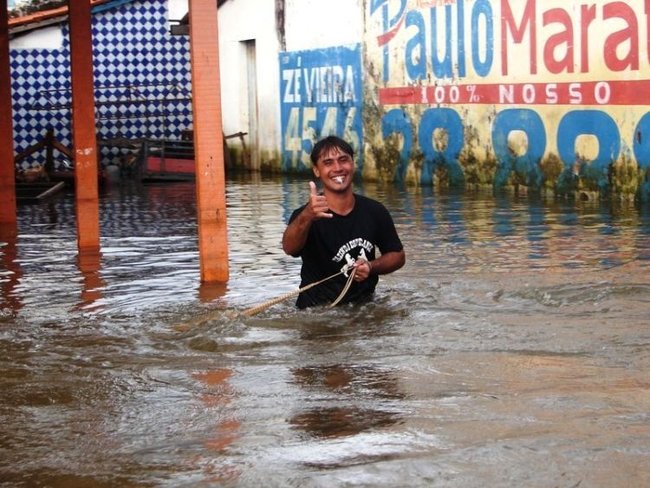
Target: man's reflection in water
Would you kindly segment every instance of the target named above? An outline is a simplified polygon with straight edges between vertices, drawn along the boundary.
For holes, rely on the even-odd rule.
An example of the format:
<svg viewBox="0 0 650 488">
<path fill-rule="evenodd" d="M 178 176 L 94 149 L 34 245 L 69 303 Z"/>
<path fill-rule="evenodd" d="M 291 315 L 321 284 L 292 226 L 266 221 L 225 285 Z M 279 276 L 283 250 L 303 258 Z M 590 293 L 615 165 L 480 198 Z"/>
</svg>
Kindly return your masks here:
<svg viewBox="0 0 650 488">
<path fill-rule="evenodd" d="M 350 365 L 321 366 L 297 368 L 293 372 L 296 383 L 308 389 L 324 389 L 341 395 L 343 399 L 348 399 L 352 402 L 373 403 L 384 403 L 388 400 L 400 399 L 405 396 L 400 392 L 397 380 L 387 372 L 375 368 Z M 351 405 L 347 406 L 330 406 L 308 409 L 297 414 L 289 420 L 290 424 L 316 437 L 331 438 L 356 435 L 364 431 L 372 430 L 396 424 L 401 419 L 399 414 L 387 408 L 372 408 Z"/>
<path fill-rule="evenodd" d="M 214 412 L 218 420 L 209 434 L 203 445 L 208 452 L 212 452 L 216 457 L 208 459 L 196 459 L 197 463 L 201 464 L 207 477 L 206 482 L 217 483 L 231 482 L 239 478 L 241 473 L 237 467 L 220 460 L 219 454 L 224 454 L 228 449 L 240 436 L 241 423 L 228 410 L 231 400 L 236 397 L 236 392 L 229 381 L 232 375 L 232 369 L 223 368 L 194 373 L 192 377 L 196 380 L 200 381 L 204 388 L 203 392 L 200 396 L 201 403 Z"/>
</svg>

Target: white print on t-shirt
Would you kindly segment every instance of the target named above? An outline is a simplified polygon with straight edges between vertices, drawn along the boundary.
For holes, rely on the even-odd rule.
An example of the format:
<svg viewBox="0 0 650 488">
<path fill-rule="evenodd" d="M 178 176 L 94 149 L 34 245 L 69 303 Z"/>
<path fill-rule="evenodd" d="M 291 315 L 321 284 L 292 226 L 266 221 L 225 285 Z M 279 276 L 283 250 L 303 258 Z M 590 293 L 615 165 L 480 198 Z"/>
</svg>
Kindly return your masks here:
<svg viewBox="0 0 650 488">
<path fill-rule="evenodd" d="M 351 256 L 350 252 L 345 252 L 344 256 L 345 262 L 341 269 L 341 273 L 342 271 L 347 277 L 347 272 L 353 267 L 356 261 L 360 259 L 367 261 L 366 249 L 364 247 L 360 247 L 360 249 L 357 254 L 357 258 L 355 259 Z M 341 248 L 337 254 L 337 258 L 341 254 L 341 250 L 347 247 L 351 243 L 357 241 L 362 241 L 366 243 L 369 242 L 362 239 L 357 239 L 350 242 Z M 334 261 L 337 261 L 335 256 Z M 338 260 L 340 263 L 341 259 Z M 359 246 L 356 247 L 359 248 Z"/>
<path fill-rule="evenodd" d="M 363 261 L 368 261 L 365 251 L 366 250 L 362 248 L 360 251 L 359 256 L 358 254 L 358 259 L 365 260 Z"/>
<path fill-rule="evenodd" d="M 355 260 L 351 257 L 349 253 L 346 253 L 345 256 L 346 264 L 345 264 L 341 267 L 341 271 L 347 278 L 348 274 L 348 271 L 354 266 Z"/>
<path fill-rule="evenodd" d="M 341 246 L 337 253 L 332 260 L 337 263 L 341 262 L 345 257 L 347 261 L 346 255 L 350 253 L 353 249 L 361 247 L 361 251 L 356 255 L 359 259 L 361 256 L 361 252 L 363 252 L 363 259 L 365 259 L 365 251 L 371 254 L 374 247 L 372 243 L 362 238 L 356 238 Z"/>
</svg>

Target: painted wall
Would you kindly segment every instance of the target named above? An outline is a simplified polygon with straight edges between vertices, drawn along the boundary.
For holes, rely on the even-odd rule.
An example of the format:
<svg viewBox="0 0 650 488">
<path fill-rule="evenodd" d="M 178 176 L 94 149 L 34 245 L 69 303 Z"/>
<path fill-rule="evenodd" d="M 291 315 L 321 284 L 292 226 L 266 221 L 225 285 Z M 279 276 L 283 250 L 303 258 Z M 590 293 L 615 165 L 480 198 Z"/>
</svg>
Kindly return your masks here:
<svg viewBox="0 0 650 488">
<path fill-rule="evenodd" d="M 363 149 L 362 92 L 364 80 L 362 65 L 363 1 L 335 0 L 327 2 L 315 0 L 287 0 L 285 4 L 286 51 L 279 55 L 280 73 L 280 100 L 282 143 L 282 172 L 311 172 L 309 157 L 313 144 L 321 137 L 332 134 L 340 135 L 350 142 L 358 155 L 357 164 L 363 166 Z"/>
<path fill-rule="evenodd" d="M 649 43 L 650 0 L 588 2 L 555 0 L 367 0 L 362 4 L 363 26 L 359 49 L 363 95 L 362 116 L 363 175 L 367 178 L 379 178 L 421 185 L 519 187 L 562 194 L 576 191 L 648 196 L 650 165 L 650 117 L 647 110 L 650 90 Z M 312 142 L 333 127 L 313 119 L 313 105 L 306 96 L 318 84 L 307 69 L 302 71 L 303 88 L 298 88 L 298 61 L 320 59 L 322 73 L 340 70 L 339 49 L 349 49 L 334 37 L 336 22 L 302 23 L 300 27 L 287 23 L 287 52 L 279 55 L 284 168 L 305 171 L 303 160 Z M 336 12 L 339 19 L 358 16 L 358 4 Z M 300 105 L 301 117 L 296 124 L 290 123 L 290 111 Z M 315 113 L 326 112 L 327 98 L 321 97 Z M 297 137 L 301 137 L 302 156 L 296 157 Z M 307 24 L 314 34 L 301 41 Z M 336 132 L 345 136 L 346 125 L 337 124 Z M 287 19 L 296 5 L 287 1 Z"/>
<path fill-rule="evenodd" d="M 248 135 L 245 142 L 251 146 L 258 145 L 259 166 L 255 167 L 255 161 L 248 163 L 235 155 L 235 164 L 272 171 L 297 171 L 305 168 L 299 165 L 302 155 L 302 131 L 314 133 L 313 119 L 303 118 L 303 111 L 319 113 L 315 117 L 326 117 L 327 102 L 316 102 L 288 101 L 283 94 L 287 89 L 286 82 L 287 70 L 297 70 L 300 63 L 307 63 L 315 74 L 318 67 L 337 70 L 344 66 L 353 66 L 356 88 L 360 91 L 361 65 L 360 43 L 363 30 L 363 10 L 360 0 L 234 0 L 224 2 L 219 9 L 219 28 L 223 119 L 225 133 L 251 132 L 250 120 L 256 118 L 258 125 L 258 141 L 252 141 Z M 256 76 L 252 81 L 248 74 L 246 45 L 255 44 Z M 256 84 L 257 118 L 253 112 L 249 96 L 252 84 Z M 336 115 L 333 121 L 331 111 L 328 124 L 342 124 L 341 114 Z M 360 105 L 353 122 L 361 132 Z M 238 139 L 232 139 L 227 142 L 230 148 L 241 148 Z M 299 111 L 298 117 L 290 112 L 292 107 Z M 291 126 L 291 134 L 287 135 L 287 125 Z M 287 156 L 286 144 L 291 148 Z"/>
<path fill-rule="evenodd" d="M 455 185 L 492 184 L 496 189 L 513 184 L 565 193 L 580 190 L 604 193 L 633 193 L 647 182 L 650 154 L 646 140 L 650 133 L 650 118 L 647 111 L 650 77 L 648 45 L 650 4 L 647 0 L 586 2 L 561 0 L 427 0 L 395 2 L 368 0 L 365 45 L 365 62 L 376 68 L 366 72 L 366 88 L 370 94 L 365 110 L 367 160 L 381 176 L 426 185 L 435 183 Z M 385 163 L 391 158 L 399 161 L 396 167 Z M 382 122 L 376 124 L 375 111 Z"/>
<path fill-rule="evenodd" d="M 283 171 L 288 172 L 294 171 L 303 172 L 311 170 L 310 154 L 313 146 L 319 138 L 333 134 L 341 135 L 351 144 L 357 155 L 357 166 L 363 167 L 362 86 L 361 45 L 348 46 L 281 53 L 280 57 L 281 95 L 281 119 L 283 139 Z"/>
</svg>

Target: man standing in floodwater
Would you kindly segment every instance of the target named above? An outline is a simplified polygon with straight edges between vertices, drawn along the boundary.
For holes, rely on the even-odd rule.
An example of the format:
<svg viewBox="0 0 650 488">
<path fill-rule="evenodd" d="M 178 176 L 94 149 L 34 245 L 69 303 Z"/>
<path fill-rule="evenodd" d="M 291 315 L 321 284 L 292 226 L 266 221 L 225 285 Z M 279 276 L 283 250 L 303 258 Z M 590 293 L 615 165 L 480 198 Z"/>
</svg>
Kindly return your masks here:
<svg viewBox="0 0 650 488">
<path fill-rule="evenodd" d="M 324 279 L 343 270 L 341 274 L 299 294 L 296 305 L 301 308 L 330 303 L 337 299 L 345 286 L 347 273 L 355 267 L 354 281 L 340 303 L 361 302 L 371 299 L 378 282 L 378 275 L 391 273 L 401 268 L 405 262 L 405 253 L 391 216 L 383 204 L 353 192 L 353 178 L 355 170 L 354 151 L 346 141 L 334 136 L 328 136 L 315 144 L 310 156 L 314 174 L 322 183 L 322 193 L 318 193 L 316 183 L 310 181 L 310 201 L 293 212 L 284 233 L 282 243 L 284 252 L 289 255 L 302 258 L 301 277 L 301 288 Z M 376 250 L 381 253 L 377 257 Z"/>
</svg>

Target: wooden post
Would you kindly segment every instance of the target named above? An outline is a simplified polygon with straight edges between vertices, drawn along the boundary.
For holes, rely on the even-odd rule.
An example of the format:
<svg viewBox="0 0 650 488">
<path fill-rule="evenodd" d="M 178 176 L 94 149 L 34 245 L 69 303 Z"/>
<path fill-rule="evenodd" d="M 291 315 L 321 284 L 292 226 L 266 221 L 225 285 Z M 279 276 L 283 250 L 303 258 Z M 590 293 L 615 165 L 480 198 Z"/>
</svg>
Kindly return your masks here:
<svg viewBox="0 0 650 488">
<path fill-rule="evenodd" d="M 78 241 L 78 249 L 88 251 L 99 250 L 99 213 L 98 190 L 98 161 L 95 122 L 93 68 L 92 54 L 91 9 L 90 0 L 68 0 L 69 14 L 71 62 L 72 107 L 72 115 L 74 150 L 76 206 Z"/>
<path fill-rule="evenodd" d="M 191 66 L 192 72 L 193 115 L 197 198 L 200 267 L 202 282 L 225 282 L 229 279 L 224 156 L 220 85 L 217 11 L 217 2 L 213 0 L 189 0 Z"/>
<path fill-rule="evenodd" d="M 0 225 L 13 227 L 17 226 L 17 216 L 13 132 L 11 82 L 7 4 L 7 0 L 0 0 Z"/>
</svg>

